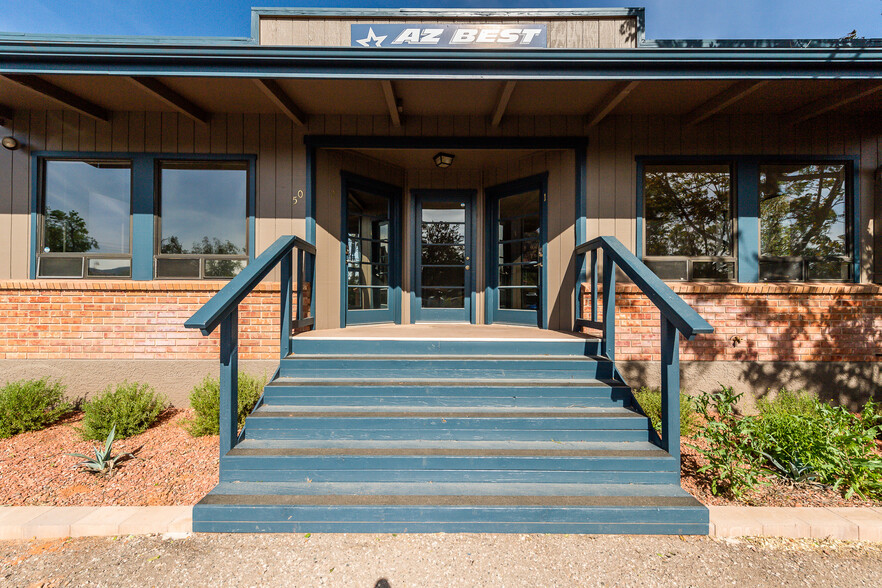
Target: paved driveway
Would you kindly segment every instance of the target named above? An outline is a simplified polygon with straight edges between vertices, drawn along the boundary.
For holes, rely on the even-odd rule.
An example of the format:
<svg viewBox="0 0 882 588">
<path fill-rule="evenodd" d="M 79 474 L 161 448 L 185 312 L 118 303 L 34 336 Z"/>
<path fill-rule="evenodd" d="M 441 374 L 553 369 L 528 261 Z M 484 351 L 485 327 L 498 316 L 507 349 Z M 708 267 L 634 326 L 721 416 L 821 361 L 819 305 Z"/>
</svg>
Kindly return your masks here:
<svg viewBox="0 0 882 588">
<path fill-rule="evenodd" d="M 654 586 L 844 586 L 882 586 L 882 544 L 776 539 L 719 539 L 683 537 L 520 535 L 358 535 L 322 534 L 307 537 L 303 535 L 198 535 L 175 539 L 147 536 L 0 543 L 0 585 L 19 586 L 268 586 L 350 586 L 370 588 L 417 586 Z"/>
</svg>

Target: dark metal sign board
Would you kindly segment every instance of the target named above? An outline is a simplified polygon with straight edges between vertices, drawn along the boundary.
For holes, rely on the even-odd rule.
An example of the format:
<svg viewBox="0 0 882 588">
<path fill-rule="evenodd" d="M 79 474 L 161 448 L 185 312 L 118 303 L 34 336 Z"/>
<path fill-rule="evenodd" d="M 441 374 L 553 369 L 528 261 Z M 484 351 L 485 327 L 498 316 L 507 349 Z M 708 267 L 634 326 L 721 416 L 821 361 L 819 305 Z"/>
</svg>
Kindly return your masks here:
<svg viewBox="0 0 882 588">
<path fill-rule="evenodd" d="M 442 24 L 401 23 L 397 24 L 351 24 L 351 47 L 411 48 L 415 47 L 442 48 L 518 49 L 525 48 L 547 48 L 547 28 L 545 24 Z"/>
</svg>

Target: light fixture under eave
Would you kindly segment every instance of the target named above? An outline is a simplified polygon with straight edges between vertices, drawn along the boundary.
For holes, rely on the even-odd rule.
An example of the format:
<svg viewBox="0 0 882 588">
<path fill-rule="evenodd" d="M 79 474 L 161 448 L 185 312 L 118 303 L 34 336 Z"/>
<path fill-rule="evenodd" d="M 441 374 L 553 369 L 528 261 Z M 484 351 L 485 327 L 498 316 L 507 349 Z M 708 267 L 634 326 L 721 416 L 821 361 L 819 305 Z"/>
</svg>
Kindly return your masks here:
<svg viewBox="0 0 882 588">
<path fill-rule="evenodd" d="M 433 160 L 436 166 L 440 168 L 446 168 L 451 166 L 455 157 L 455 155 L 448 153 L 442 152 L 438 152 L 433 156 Z"/>
<path fill-rule="evenodd" d="M 3 137 L 0 143 L 5 148 L 9 150 L 16 150 L 21 146 L 18 140 L 11 136 L 6 136 L 8 137 Z"/>
</svg>

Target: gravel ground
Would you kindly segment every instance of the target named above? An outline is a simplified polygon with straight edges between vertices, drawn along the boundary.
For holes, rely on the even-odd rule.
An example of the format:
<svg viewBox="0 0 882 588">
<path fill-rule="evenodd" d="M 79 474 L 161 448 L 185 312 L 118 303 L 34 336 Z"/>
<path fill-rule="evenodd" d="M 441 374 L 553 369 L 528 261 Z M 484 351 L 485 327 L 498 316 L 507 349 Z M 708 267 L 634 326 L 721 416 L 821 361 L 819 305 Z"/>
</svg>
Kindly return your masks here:
<svg viewBox="0 0 882 588">
<path fill-rule="evenodd" d="M 706 586 L 737 585 L 766 586 L 882 586 L 882 544 L 776 539 L 716 540 L 707 538 L 681 537 L 454 534 L 372 535 L 320 534 L 314 535 L 199 535 L 173 540 L 154 536 L 38 542 L 0 542 L 0 585 L 19 586 L 345 586 L 372 588 L 416 586 Z"/>
<path fill-rule="evenodd" d="M 153 426 L 142 434 L 114 443 L 114 454 L 134 451 L 136 458 L 121 462 L 111 477 L 95 476 L 76 467 L 79 459 L 65 454 L 70 452 L 90 454 L 98 442 L 82 441 L 76 429 L 81 426 L 82 414 L 74 415 L 42 431 L 23 433 L 8 439 L 0 439 L 0 504 L 11 506 L 100 506 L 105 505 L 136 506 L 183 505 L 194 504 L 212 489 L 218 480 L 218 436 L 192 438 L 181 426 L 183 420 L 192 416 L 192 410 L 171 409 L 164 412 Z"/>
</svg>

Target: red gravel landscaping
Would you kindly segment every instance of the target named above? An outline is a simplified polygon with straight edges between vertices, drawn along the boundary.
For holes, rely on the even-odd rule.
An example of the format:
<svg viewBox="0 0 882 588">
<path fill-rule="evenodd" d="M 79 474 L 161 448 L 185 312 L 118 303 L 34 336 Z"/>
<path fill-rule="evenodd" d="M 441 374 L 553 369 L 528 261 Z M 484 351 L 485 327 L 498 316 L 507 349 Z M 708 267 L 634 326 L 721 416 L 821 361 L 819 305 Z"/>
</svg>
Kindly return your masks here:
<svg viewBox="0 0 882 588">
<path fill-rule="evenodd" d="M 181 505 L 194 504 L 212 489 L 218 480 L 218 436 L 192 438 L 181 426 L 183 420 L 193 415 L 191 410 L 169 409 L 160 415 L 159 421 L 144 433 L 114 443 L 114 454 L 132 452 L 136 458 L 121 462 L 111 477 L 90 474 L 76 467 L 79 459 L 65 454 L 71 452 L 90 454 L 97 442 L 83 442 L 75 429 L 81 425 L 82 414 L 74 415 L 42 431 L 23 433 L 8 439 L 0 439 L 0 504 L 11 506 L 51 505 L 56 506 L 96 506 Z"/>
<path fill-rule="evenodd" d="M 90 454 L 95 443 L 82 441 L 76 430 L 83 418 L 80 413 L 42 431 L 20 434 L 9 439 L 0 439 L 0 504 L 10 506 L 50 505 L 55 506 L 90 506 L 185 505 L 194 504 L 212 489 L 218 480 L 218 440 L 216 436 L 193 438 L 183 429 L 182 422 L 193 415 L 191 410 L 169 409 L 162 414 L 158 422 L 143 434 L 116 442 L 113 453 L 134 452 L 136 457 L 121 463 L 111 477 L 96 476 L 75 468 L 79 459 L 64 454 L 71 452 Z M 763 485 L 739 502 L 727 497 L 712 496 L 707 479 L 696 471 L 702 464 L 702 457 L 686 444 L 695 442 L 684 437 L 681 441 L 683 455 L 682 486 L 703 503 L 709 505 L 796 506 L 882 506 L 882 501 L 845 500 L 838 491 L 812 484 L 791 484 L 770 476 Z"/>
</svg>

